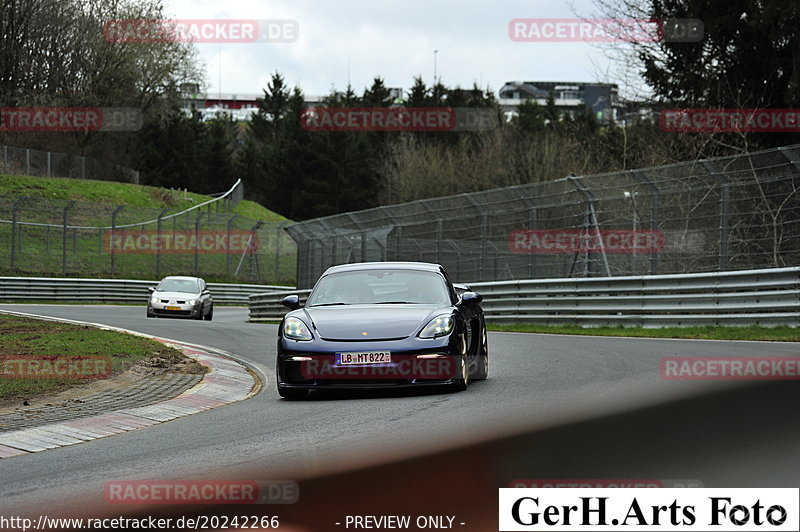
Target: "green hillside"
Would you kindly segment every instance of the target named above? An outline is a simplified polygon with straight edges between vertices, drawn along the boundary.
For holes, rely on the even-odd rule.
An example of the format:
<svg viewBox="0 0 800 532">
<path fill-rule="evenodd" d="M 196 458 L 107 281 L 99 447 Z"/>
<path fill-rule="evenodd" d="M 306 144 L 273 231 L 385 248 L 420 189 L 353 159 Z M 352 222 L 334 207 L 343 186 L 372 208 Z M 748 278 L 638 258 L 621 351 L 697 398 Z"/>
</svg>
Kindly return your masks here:
<svg viewBox="0 0 800 532">
<path fill-rule="evenodd" d="M 226 201 L 219 201 L 191 209 L 215 198 L 185 191 L 106 181 L 0 175 L 0 262 L 0 276 L 50 276 L 140 279 L 158 279 L 165 275 L 196 274 L 216 282 L 261 282 L 269 284 L 292 284 L 295 278 L 296 248 L 294 242 L 283 229 L 291 221 L 252 201 L 240 201 L 230 213 Z M 148 243 L 163 237 L 165 241 L 198 242 L 176 250 Z M 110 245 L 113 224 L 117 246 L 125 239 L 126 245 L 134 239 L 144 247 L 114 248 Z"/>
<path fill-rule="evenodd" d="M 71 200 L 157 209 L 168 208 L 172 211 L 179 211 L 212 199 L 210 196 L 176 190 L 171 193 L 168 189 L 126 183 L 92 180 L 85 180 L 62 178 L 31 177 L 0 174 L 0 196 L 23 196 L 56 200 Z M 245 200 L 240 202 L 232 212 L 251 218 L 270 222 L 287 220 L 282 216 L 269 210 L 255 202 Z"/>
</svg>

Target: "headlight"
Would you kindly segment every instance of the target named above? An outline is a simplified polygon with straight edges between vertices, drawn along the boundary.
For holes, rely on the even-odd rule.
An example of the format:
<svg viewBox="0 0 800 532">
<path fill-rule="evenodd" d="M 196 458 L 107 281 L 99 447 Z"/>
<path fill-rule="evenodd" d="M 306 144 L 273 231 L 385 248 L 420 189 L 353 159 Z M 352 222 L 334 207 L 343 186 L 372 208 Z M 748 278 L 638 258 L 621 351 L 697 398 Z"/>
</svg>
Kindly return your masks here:
<svg viewBox="0 0 800 532">
<path fill-rule="evenodd" d="M 285 338 L 304 341 L 308 341 L 312 339 L 310 331 L 303 321 L 297 318 L 289 317 L 284 322 L 283 330 Z"/>
<path fill-rule="evenodd" d="M 195 299 L 190 299 L 189 301 L 188 299 L 188 304 L 191 305 L 195 305 L 197 302 L 197 300 Z"/>
<path fill-rule="evenodd" d="M 453 329 L 455 321 L 453 318 L 452 314 L 443 314 L 432 319 L 422 330 L 419 334 L 419 338 L 435 338 L 449 334 Z"/>
<path fill-rule="evenodd" d="M 158 297 L 154 295 L 154 296 L 151 297 L 151 303 L 158 303 Z"/>
</svg>

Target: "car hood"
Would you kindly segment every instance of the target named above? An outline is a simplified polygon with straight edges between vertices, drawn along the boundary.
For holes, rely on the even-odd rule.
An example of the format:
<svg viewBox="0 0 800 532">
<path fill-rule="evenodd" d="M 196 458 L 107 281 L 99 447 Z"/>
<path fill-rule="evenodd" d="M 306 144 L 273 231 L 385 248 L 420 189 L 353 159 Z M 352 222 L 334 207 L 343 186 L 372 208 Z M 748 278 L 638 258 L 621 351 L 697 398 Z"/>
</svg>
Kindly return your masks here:
<svg viewBox="0 0 800 532">
<path fill-rule="evenodd" d="M 152 295 L 162 300 L 163 299 L 178 300 L 187 301 L 191 299 L 198 299 L 201 295 L 197 293 L 175 292 L 168 292 L 154 291 Z"/>
<path fill-rule="evenodd" d="M 436 315 L 448 312 L 452 308 L 433 305 L 386 304 L 382 305 L 349 305 L 305 308 L 301 311 L 309 321 L 323 339 L 347 341 L 359 340 L 363 341 L 407 338 Z"/>
</svg>

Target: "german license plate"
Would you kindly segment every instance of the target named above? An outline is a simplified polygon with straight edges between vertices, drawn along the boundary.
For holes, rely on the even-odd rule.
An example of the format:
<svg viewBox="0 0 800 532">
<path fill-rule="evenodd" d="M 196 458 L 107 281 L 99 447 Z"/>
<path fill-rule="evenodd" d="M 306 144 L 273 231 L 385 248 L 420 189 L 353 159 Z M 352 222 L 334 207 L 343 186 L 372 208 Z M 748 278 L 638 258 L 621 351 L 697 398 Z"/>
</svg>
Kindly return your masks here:
<svg viewBox="0 0 800 532">
<path fill-rule="evenodd" d="M 166 306 L 166 310 L 173 311 L 180 311 L 181 309 L 181 307 L 175 306 Z"/>
<path fill-rule="evenodd" d="M 391 356 L 390 352 L 353 352 L 349 353 L 336 353 L 336 361 L 338 365 L 367 364 L 383 364 L 391 362 Z"/>
</svg>

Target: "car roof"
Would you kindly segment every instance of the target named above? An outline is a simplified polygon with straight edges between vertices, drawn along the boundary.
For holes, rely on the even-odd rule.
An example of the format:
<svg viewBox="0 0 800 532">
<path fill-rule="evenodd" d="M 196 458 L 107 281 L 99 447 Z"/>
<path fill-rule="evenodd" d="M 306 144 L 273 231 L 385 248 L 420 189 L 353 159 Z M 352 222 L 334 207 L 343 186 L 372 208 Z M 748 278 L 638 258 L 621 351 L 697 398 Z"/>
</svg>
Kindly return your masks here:
<svg viewBox="0 0 800 532">
<path fill-rule="evenodd" d="M 323 276 L 328 274 L 349 271 L 386 269 L 427 271 L 439 273 L 444 270 L 441 265 L 432 263 L 415 262 L 387 261 L 385 262 L 365 262 L 344 264 L 330 267 L 323 273 Z"/>
<path fill-rule="evenodd" d="M 200 278 L 192 276 L 167 276 L 162 279 L 162 281 L 167 279 L 186 280 L 196 280 L 200 279 Z"/>
</svg>

